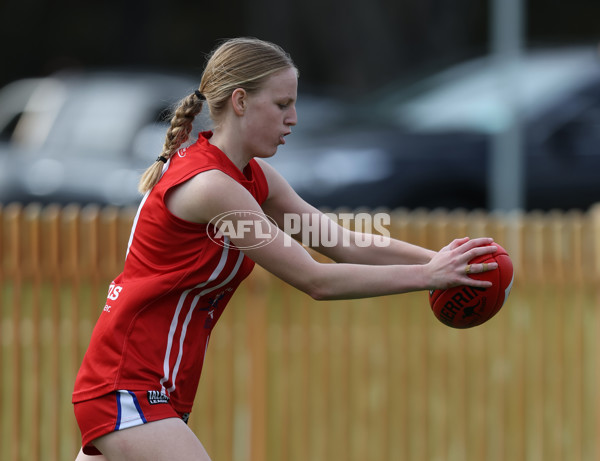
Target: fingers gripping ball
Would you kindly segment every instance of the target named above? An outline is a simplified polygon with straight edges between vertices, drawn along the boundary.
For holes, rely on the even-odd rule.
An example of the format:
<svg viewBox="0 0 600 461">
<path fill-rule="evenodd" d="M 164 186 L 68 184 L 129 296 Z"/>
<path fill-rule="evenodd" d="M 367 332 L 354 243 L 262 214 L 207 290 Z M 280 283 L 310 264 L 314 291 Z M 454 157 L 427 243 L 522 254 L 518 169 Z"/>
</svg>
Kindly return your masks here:
<svg viewBox="0 0 600 461">
<path fill-rule="evenodd" d="M 450 327 L 462 329 L 470 328 L 481 324 L 492 318 L 502 307 L 509 295 L 513 281 L 513 267 L 512 262 L 506 250 L 499 245 L 494 243 L 498 248 L 496 252 L 477 257 L 470 261 L 471 264 L 498 262 L 498 269 L 470 275 L 473 279 L 492 281 L 493 286 L 486 288 L 464 286 L 458 286 L 443 290 L 432 290 L 429 294 L 429 302 L 434 314 L 441 322 Z"/>
</svg>

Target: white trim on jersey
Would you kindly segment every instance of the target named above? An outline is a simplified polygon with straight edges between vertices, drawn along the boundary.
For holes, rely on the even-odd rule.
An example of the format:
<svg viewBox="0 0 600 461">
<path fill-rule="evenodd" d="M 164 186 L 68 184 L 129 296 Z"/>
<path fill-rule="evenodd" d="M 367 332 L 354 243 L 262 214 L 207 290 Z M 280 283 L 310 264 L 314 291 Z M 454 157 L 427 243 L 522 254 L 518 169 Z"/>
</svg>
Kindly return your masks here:
<svg viewBox="0 0 600 461">
<path fill-rule="evenodd" d="M 133 222 L 127 247 L 125 259 L 128 255 L 131 247 L 138 221 L 142 208 L 144 205 L 150 193 L 150 191 L 148 191 L 144 196 L 138 208 Z"/>
<path fill-rule="evenodd" d="M 152 190 L 152 188 L 144 194 L 143 198 L 138 207 L 132 226 L 126 252 L 126 258 L 127 258 L 133 239 L 138 220 L 142 209 L 149 195 Z M 170 163 L 170 158 L 163 166 L 160 177 L 162 177 L 169 167 Z"/>
<path fill-rule="evenodd" d="M 163 369 L 164 375 L 160 381 L 162 392 L 173 392 L 176 387 L 175 383 L 183 353 L 183 346 L 188 326 L 191 320 L 195 308 L 200 298 L 205 295 L 227 284 L 234 278 L 238 271 L 245 255 L 241 251 L 235 265 L 230 274 L 218 285 L 202 291 L 194 297 L 189 308 L 184 320 L 179 340 L 179 348 L 176 362 L 171 374 L 170 365 L 170 359 L 173 346 L 174 338 L 179 322 L 180 315 L 185 301 L 190 292 L 203 287 L 217 278 L 223 270 L 227 261 L 229 252 L 229 239 L 225 237 L 225 243 L 219 263 L 208 279 L 192 288 L 184 291 L 180 297 L 172 319 L 167 340 L 167 345 L 163 365 Z M 171 378 L 171 385 L 167 390 L 164 385 Z"/>
<path fill-rule="evenodd" d="M 172 392 L 176 389 L 175 383 L 182 357 L 183 353 L 183 345 L 187 331 L 187 328 L 195 308 L 200 298 L 205 295 L 229 283 L 234 278 L 238 271 L 244 258 L 244 254 L 240 251 L 235 266 L 229 275 L 224 281 L 217 285 L 208 289 L 204 290 L 197 295 L 195 297 L 191 305 L 184 321 L 179 343 L 179 351 L 177 360 L 173 370 L 172 385 L 167 391 Z"/>
<path fill-rule="evenodd" d="M 160 383 L 163 394 L 166 390 L 163 384 L 169 379 L 170 371 L 170 358 L 174 337 L 177 327 L 181 310 L 188 294 L 195 289 L 201 288 L 210 282 L 216 279 L 223 269 L 227 260 L 229 246 L 225 244 L 219 263 L 207 280 L 198 285 L 183 292 L 180 297 L 174 314 L 171 323 L 167 342 L 167 346 L 163 363 L 164 376 L 161 378 Z"/>
</svg>

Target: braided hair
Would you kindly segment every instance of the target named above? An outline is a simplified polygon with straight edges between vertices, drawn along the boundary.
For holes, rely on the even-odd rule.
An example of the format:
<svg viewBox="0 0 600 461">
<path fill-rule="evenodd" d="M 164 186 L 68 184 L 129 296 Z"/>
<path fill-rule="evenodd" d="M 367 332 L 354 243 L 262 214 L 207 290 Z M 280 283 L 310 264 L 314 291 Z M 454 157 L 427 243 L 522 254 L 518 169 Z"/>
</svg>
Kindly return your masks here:
<svg viewBox="0 0 600 461">
<path fill-rule="evenodd" d="M 290 68 L 296 69 L 291 57 L 280 47 L 272 43 L 253 38 L 235 38 L 224 41 L 209 55 L 198 90 L 182 99 L 175 110 L 168 129 L 162 151 L 156 160 L 143 174 L 138 185 L 139 192 L 145 194 L 159 181 L 164 165 L 189 137 L 195 117 L 202 111 L 205 101 L 208 106 L 210 116 L 217 127 L 222 118 L 232 93 L 239 87 L 250 93 L 257 92 L 268 77 L 282 70 Z"/>
</svg>

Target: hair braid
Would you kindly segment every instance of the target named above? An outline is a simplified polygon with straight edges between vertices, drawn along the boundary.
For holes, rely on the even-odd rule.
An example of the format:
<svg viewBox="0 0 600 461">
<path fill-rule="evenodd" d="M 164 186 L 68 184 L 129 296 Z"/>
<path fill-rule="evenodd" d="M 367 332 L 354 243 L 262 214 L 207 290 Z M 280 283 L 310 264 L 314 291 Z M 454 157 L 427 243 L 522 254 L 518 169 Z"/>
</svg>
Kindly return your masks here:
<svg viewBox="0 0 600 461">
<path fill-rule="evenodd" d="M 191 94 L 182 100 L 179 104 L 170 122 L 170 126 L 167 131 L 164 145 L 161 153 L 155 162 L 145 171 L 140 180 L 138 187 L 139 191 L 144 194 L 154 186 L 158 181 L 162 172 L 163 162 L 165 162 L 178 150 L 181 145 L 187 141 L 192 130 L 193 122 L 196 116 L 202 110 L 203 102 L 196 94 Z"/>
</svg>

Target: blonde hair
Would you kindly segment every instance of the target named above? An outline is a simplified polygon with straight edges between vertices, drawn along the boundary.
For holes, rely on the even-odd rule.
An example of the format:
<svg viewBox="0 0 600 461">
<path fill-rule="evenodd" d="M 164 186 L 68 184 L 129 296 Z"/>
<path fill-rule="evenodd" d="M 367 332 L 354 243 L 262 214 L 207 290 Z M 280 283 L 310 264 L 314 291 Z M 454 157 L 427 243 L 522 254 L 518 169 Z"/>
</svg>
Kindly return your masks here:
<svg viewBox="0 0 600 461">
<path fill-rule="evenodd" d="M 234 91 L 240 87 L 250 94 L 261 89 L 265 80 L 274 73 L 290 68 L 297 69 L 290 56 L 280 47 L 272 43 L 253 38 L 235 38 L 224 41 L 209 55 L 198 90 L 201 96 L 196 92 L 182 99 L 175 111 L 166 134 L 165 142 L 161 153 L 157 159 L 143 174 L 138 185 L 139 190 L 143 195 L 160 180 L 163 164 L 188 140 L 195 117 L 201 112 L 205 101 L 208 105 L 210 117 L 217 125 L 221 119 L 229 99 Z"/>
</svg>

